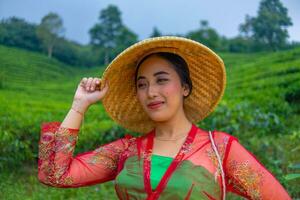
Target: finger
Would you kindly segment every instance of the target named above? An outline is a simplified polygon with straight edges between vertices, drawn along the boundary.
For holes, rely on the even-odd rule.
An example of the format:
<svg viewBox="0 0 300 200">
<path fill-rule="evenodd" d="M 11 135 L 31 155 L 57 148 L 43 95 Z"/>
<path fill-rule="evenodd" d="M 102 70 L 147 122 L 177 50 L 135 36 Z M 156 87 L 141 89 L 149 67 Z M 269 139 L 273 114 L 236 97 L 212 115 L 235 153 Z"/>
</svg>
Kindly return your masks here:
<svg viewBox="0 0 300 200">
<path fill-rule="evenodd" d="M 80 84 L 80 85 L 84 87 L 85 86 L 88 79 L 85 77 L 81 79 Z"/>
<path fill-rule="evenodd" d="M 90 91 L 91 86 L 93 78 L 91 77 L 89 77 L 87 81 L 86 88 L 87 91 Z"/>
<path fill-rule="evenodd" d="M 96 78 L 95 86 L 95 90 L 100 90 L 101 88 L 101 84 L 102 80 L 100 78 Z"/>
<path fill-rule="evenodd" d="M 91 91 L 94 91 L 96 87 L 97 84 L 96 84 L 98 80 L 98 78 L 93 78 L 91 85 Z"/>
</svg>

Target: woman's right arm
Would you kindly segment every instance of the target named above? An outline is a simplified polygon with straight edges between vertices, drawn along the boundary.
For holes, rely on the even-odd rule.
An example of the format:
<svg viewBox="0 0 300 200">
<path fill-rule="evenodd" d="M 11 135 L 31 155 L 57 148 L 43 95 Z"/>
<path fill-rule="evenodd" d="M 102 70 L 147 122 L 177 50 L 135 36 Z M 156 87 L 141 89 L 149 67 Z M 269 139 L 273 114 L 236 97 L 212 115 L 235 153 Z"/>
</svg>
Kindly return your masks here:
<svg viewBox="0 0 300 200">
<path fill-rule="evenodd" d="M 105 95 L 108 90 L 108 82 L 106 82 L 105 87 L 101 88 L 100 84 L 101 80 L 97 78 L 83 78 L 78 86 L 74 96 L 74 100 L 73 101 L 72 106 L 64 120 L 61 125 L 64 127 L 66 127 L 74 129 L 79 129 L 83 116 L 90 106 L 91 105 L 101 100 Z"/>
<path fill-rule="evenodd" d="M 101 146 L 95 150 L 76 155 L 74 158 L 73 155 L 78 136 L 79 128 L 84 114 L 90 105 L 103 97 L 108 88 L 106 86 L 103 90 L 90 93 L 83 87 L 88 87 L 87 81 L 85 84 L 78 86 L 72 107 L 65 118 L 62 123 L 58 122 L 51 122 L 43 123 L 41 127 L 41 134 L 39 144 L 38 173 L 38 177 L 41 182 L 47 185 L 57 187 L 79 187 L 108 181 L 114 179 L 117 171 L 117 165 L 121 152 L 123 152 L 126 145 L 127 139 L 119 139 L 107 144 Z M 92 79 L 90 86 L 95 86 Z"/>
<path fill-rule="evenodd" d="M 47 185 L 55 187 L 77 187 L 90 185 L 98 183 L 102 183 L 111 180 L 115 178 L 120 155 L 125 149 L 127 139 L 124 138 L 118 139 L 112 142 L 101 146 L 94 150 L 73 156 L 74 151 L 78 136 L 78 129 L 74 129 L 62 127 L 60 122 L 50 122 L 46 123 L 43 123 L 41 129 L 41 135 L 39 143 L 38 174 L 39 181 Z"/>
</svg>

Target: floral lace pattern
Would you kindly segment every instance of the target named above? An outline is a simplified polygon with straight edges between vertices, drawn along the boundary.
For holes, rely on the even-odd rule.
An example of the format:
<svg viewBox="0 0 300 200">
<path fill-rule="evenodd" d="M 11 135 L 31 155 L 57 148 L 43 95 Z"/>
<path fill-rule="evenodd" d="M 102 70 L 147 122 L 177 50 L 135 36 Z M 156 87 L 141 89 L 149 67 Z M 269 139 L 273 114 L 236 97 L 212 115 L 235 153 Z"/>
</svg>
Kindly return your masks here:
<svg viewBox="0 0 300 200">
<path fill-rule="evenodd" d="M 72 153 L 74 150 L 76 142 L 78 138 L 78 136 L 76 132 L 75 134 L 68 129 L 69 128 L 60 127 L 58 131 L 55 134 L 55 142 L 54 151 L 56 152 L 60 152 L 66 154 Z"/>
<path fill-rule="evenodd" d="M 136 155 L 137 153 L 137 149 L 136 140 L 137 138 L 130 135 L 128 135 L 124 136 L 128 139 L 125 142 L 125 146 L 126 152 L 124 153 L 128 154 L 126 156 L 128 157 L 130 155 Z"/>
<path fill-rule="evenodd" d="M 78 131 L 74 129 L 69 129 L 64 127 L 60 127 L 60 123 L 55 122 L 47 124 L 43 128 L 42 133 L 39 144 L 39 155 L 38 168 L 46 177 L 44 182 L 47 184 L 55 186 L 55 185 L 66 184 L 72 184 L 72 177 L 68 177 L 64 178 L 64 174 L 67 170 L 69 163 L 64 161 L 62 165 L 55 165 L 55 159 L 57 159 L 56 154 L 60 153 L 65 154 L 72 154 L 74 150 L 77 139 L 77 135 Z"/>
<path fill-rule="evenodd" d="M 260 188 L 262 187 L 263 183 L 263 173 L 259 171 L 252 169 L 249 163 L 249 161 L 247 161 L 240 163 L 232 159 L 229 163 L 229 170 L 233 173 L 231 173 L 233 177 L 229 179 L 228 184 L 234 185 L 233 186 L 233 188 L 241 193 L 247 194 L 247 195 L 253 199 L 262 199 L 261 196 Z"/>
<path fill-rule="evenodd" d="M 191 143 L 187 144 L 183 144 L 182 149 L 182 153 L 186 154 L 190 152 L 192 150 L 193 144 Z"/>
<path fill-rule="evenodd" d="M 101 163 L 102 163 L 108 168 L 112 170 L 116 170 L 118 165 L 118 161 L 120 153 L 123 151 L 123 148 L 121 148 L 113 144 L 109 144 L 102 146 L 93 151 L 96 153 L 92 156 L 90 158 L 88 161 L 89 164 L 93 164 L 95 165 Z"/>
</svg>

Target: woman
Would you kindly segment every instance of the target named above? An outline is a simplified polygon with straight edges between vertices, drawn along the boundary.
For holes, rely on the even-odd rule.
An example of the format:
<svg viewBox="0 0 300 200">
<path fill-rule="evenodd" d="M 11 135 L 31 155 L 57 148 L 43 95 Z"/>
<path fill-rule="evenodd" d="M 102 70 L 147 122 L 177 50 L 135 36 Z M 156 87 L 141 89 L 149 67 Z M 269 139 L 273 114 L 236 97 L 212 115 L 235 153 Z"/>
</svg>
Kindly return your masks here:
<svg viewBox="0 0 300 200">
<path fill-rule="evenodd" d="M 240 144 L 236 138 L 227 133 L 220 131 L 207 131 L 196 126 L 195 123 L 203 119 L 211 113 L 223 96 L 226 83 L 226 76 L 223 62 L 216 54 L 203 45 L 185 38 L 165 36 L 144 40 L 128 48 L 115 58 L 105 71 L 102 79 L 96 78 L 83 78 L 76 91 L 72 107 L 62 123 L 58 122 L 49 122 L 42 125 L 41 137 L 39 145 L 39 180 L 44 184 L 56 187 L 79 187 L 114 180 L 117 194 L 120 199 L 224 199 L 228 191 L 250 199 L 290 199 L 289 195 L 271 173 L 260 164 L 251 153 Z M 77 139 L 81 121 L 88 107 L 101 99 L 107 114 L 120 125 L 130 130 L 141 133 L 141 137 L 135 137 L 128 135 L 96 149 L 73 157 L 73 153 Z M 106 80 L 104 86 L 100 83 Z"/>
</svg>

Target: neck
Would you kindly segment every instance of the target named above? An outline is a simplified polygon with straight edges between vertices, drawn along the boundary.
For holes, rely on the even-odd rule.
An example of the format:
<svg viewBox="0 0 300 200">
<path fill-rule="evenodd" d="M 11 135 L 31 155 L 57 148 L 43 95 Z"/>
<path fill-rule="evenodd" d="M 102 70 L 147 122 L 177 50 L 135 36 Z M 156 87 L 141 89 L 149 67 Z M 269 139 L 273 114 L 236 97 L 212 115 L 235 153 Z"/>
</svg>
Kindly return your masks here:
<svg viewBox="0 0 300 200">
<path fill-rule="evenodd" d="M 192 124 L 188 119 L 187 119 L 183 110 L 181 111 L 183 112 L 177 112 L 177 114 L 170 119 L 170 120 L 162 122 L 155 122 L 156 136 L 156 137 L 160 138 L 169 139 L 179 138 L 177 137 L 186 134 L 186 136 L 191 128 Z"/>
</svg>

